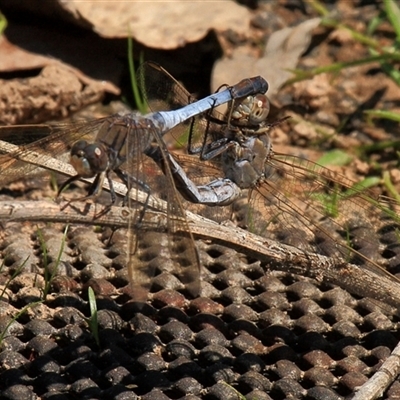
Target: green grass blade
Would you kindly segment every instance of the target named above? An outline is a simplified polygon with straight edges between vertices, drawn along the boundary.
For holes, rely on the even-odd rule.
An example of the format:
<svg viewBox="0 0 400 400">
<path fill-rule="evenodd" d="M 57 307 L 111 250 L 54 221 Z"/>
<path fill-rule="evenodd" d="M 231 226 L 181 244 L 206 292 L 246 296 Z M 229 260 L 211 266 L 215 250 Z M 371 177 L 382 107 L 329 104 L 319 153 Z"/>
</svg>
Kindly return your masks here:
<svg viewBox="0 0 400 400">
<path fill-rule="evenodd" d="M 381 12 L 380 11 L 379 15 L 372 18 L 367 27 L 367 35 L 373 35 L 374 33 L 380 25 L 385 19 L 385 13 Z"/>
<path fill-rule="evenodd" d="M 398 71 L 396 66 L 391 64 L 390 62 L 382 61 L 380 63 L 383 71 L 398 85 L 400 85 L 400 72 Z M 375 56 L 380 54 L 381 53 L 373 49 L 370 49 L 370 53 Z M 393 54 L 399 54 L 400 54 L 399 52 L 396 53 L 394 50 Z"/>
<path fill-rule="evenodd" d="M 400 43 L 400 10 L 396 2 L 397 1 L 389 0 L 384 0 L 383 2 L 385 11 L 388 19 L 390 22 L 396 34 L 397 39 Z"/>
<path fill-rule="evenodd" d="M 329 15 L 329 11 L 325 6 L 323 3 L 318 0 L 309 0 L 308 5 L 312 8 L 319 14 L 324 17 L 326 17 Z"/>
<path fill-rule="evenodd" d="M 393 184 L 390 178 L 390 175 L 388 171 L 385 171 L 383 174 L 383 181 L 386 188 L 393 198 L 400 204 L 400 195 Z"/>
<path fill-rule="evenodd" d="M 353 39 L 357 41 L 362 44 L 375 49 L 380 49 L 381 47 L 380 43 L 369 35 L 365 35 L 334 19 L 327 17 L 322 19 L 321 25 L 331 28 L 344 30 L 350 33 Z"/>
<path fill-rule="evenodd" d="M 372 176 L 366 178 L 359 182 L 355 183 L 352 187 L 348 189 L 344 192 L 342 197 L 347 198 L 348 198 L 352 196 L 357 195 L 364 190 L 377 186 L 381 181 L 381 178 L 376 176 Z"/>
<path fill-rule="evenodd" d="M 336 184 L 331 190 L 330 193 L 315 193 L 311 194 L 312 198 L 321 203 L 323 207 L 325 214 L 330 217 L 335 218 L 339 215 L 339 205 L 340 201 L 344 200 L 353 196 L 362 195 L 363 190 L 368 189 L 377 185 L 381 182 L 381 178 L 377 177 L 369 177 L 355 184 L 351 187 L 344 191 L 341 190 L 340 185 Z"/>
<path fill-rule="evenodd" d="M 147 107 L 142 95 L 140 92 L 137 82 L 136 75 L 136 71 L 134 63 L 133 52 L 133 41 L 131 37 L 128 37 L 128 57 L 129 71 L 131 79 L 132 90 L 137 107 L 139 111 L 143 114 L 147 114 Z"/>
<path fill-rule="evenodd" d="M 4 338 L 7 332 L 7 331 L 12 324 L 13 323 L 30 308 L 34 307 L 37 305 L 42 303 L 44 301 L 38 301 L 26 305 L 23 309 L 14 316 L 6 326 L 4 330 L 0 333 L 0 348 L 1 350 L 1 345 Z"/>
<path fill-rule="evenodd" d="M 98 329 L 98 320 L 97 305 L 95 295 L 93 289 L 89 285 L 88 292 L 88 296 L 90 311 L 91 316 L 88 319 L 88 324 L 97 345 L 100 347 L 100 343 Z"/>
<path fill-rule="evenodd" d="M 398 140 L 386 140 L 388 141 L 383 141 L 365 145 L 360 146 L 358 150 L 359 150 L 359 154 L 362 155 L 368 154 L 373 152 L 377 152 L 388 149 L 392 149 L 395 150 L 400 149 L 400 141 Z"/>
<path fill-rule="evenodd" d="M 343 166 L 347 165 L 352 161 L 353 157 L 341 150 L 337 149 L 327 152 L 321 157 L 317 160 L 317 164 L 324 166 L 330 165 Z"/>
<path fill-rule="evenodd" d="M 1 293 L 0 294 L 0 299 L 4 296 L 5 292 L 11 283 L 13 279 L 20 274 L 23 268 L 27 262 L 29 258 L 29 256 L 27 256 L 27 257 L 20 266 L 16 269 L 12 275 L 8 280 L 5 285 Z M 4 261 L 6 260 L 3 260 L 3 262 L 0 268 L 0 272 L 1 271 L 4 265 Z"/>
<path fill-rule="evenodd" d="M 376 110 L 370 109 L 372 110 L 365 110 L 364 113 L 367 114 L 370 119 L 374 118 L 378 118 L 391 120 L 396 122 L 400 122 L 400 113 L 396 113 L 391 111 L 383 110 Z"/>
<path fill-rule="evenodd" d="M 306 71 L 298 69 L 287 69 L 287 71 L 291 72 L 296 76 L 293 78 L 291 78 L 284 84 L 287 85 L 294 83 L 298 81 L 313 78 L 316 74 L 338 72 L 343 69 L 375 62 L 383 62 L 387 60 L 394 61 L 400 61 L 400 53 L 386 53 L 384 54 L 374 55 L 364 58 L 348 62 L 340 62 L 316 68 Z"/>
<path fill-rule="evenodd" d="M 47 248 L 45 244 L 45 241 L 43 237 L 42 232 L 40 228 L 38 228 L 37 233 L 39 241 L 40 247 L 43 257 L 43 263 L 45 267 L 45 280 L 47 279 L 46 275 L 48 272 L 47 268 L 46 268 L 48 264 L 48 257 Z"/>
<path fill-rule="evenodd" d="M 2 35 L 5 30 L 7 26 L 7 20 L 5 16 L 0 12 L 0 35 Z"/>
</svg>

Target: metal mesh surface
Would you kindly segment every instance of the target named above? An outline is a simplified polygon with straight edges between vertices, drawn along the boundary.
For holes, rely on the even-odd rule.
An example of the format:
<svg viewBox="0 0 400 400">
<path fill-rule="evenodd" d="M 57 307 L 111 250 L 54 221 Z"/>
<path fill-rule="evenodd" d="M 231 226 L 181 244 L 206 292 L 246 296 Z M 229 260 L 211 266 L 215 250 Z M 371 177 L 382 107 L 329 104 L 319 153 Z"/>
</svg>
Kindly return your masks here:
<svg viewBox="0 0 400 400">
<path fill-rule="evenodd" d="M 165 258 L 156 254 L 148 261 L 159 266 L 148 301 L 144 306 L 130 301 L 127 274 L 123 266 L 125 233 L 122 229 L 114 233 L 113 243 L 108 248 L 104 245 L 109 232 L 97 232 L 91 227 L 71 227 L 57 272 L 46 300 L 41 303 L 45 283 L 43 246 L 34 226 L 8 223 L 3 231 L 2 250 L 4 261 L 0 283 L 6 291 L 0 306 L 1 333 L 8 327 L 0 354 L 0 385 L 3 389 L 3 398 L 12 399 L 30 398 L 165 399 L 238 399 L 242 394 L 247 399 L 338 399 L 348 397 L 375 372 L 389 355 L 399 340 L 397 329 L 398 319 L 369 299 L 356 298 L 340 288 L 317 283 L 307 278 L 270 270 L 260 263 L 221 245 L 198 242 L 203 268 L 201 297 L 194 299 L 186 298 L 184 289 L 177 279 L 167 271 L 162 271 Z M 53 269 L 59 253 L 64 226 L 53 225 L 41 229 L 41 235 L 46 245 L 49 270 Z M 89 322 L 90 312 L 87 294 L 89 285 L 95 291 L 98 311 L 99 346 Z M 387 393 L 387 398 L 397 398 L 400 394 L 400 386 L 395 382 Z M 10 281 L 11 276 L 25 261 L 20 274 Z M 26 308 L 15 321 L 10 319 Z"/>
</svg>

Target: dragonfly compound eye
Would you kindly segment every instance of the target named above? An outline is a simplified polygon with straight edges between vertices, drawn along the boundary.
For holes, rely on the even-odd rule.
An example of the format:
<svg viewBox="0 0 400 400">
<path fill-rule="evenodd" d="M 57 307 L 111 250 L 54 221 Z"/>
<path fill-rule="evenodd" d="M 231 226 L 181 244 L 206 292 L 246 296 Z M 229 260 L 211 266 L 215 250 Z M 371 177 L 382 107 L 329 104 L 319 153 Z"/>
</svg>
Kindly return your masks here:
<svg viewBox="0 0 400 400">
<path fill-rule="evenodd" d="M 270 106 L 268 98 L 265 95 L 259 94 L 254 97 L 253 107 L 252 105 L 252 111 L 249 116 L 249 121 L 251 124 L 258 125 L 265 121 L 268 115 L 270 110 Z"/>
<path fill-rule="evenodd" d="M 108 158 L 107 154 L 105 150 L 101 145 L 97 144 L 87 144 L 87 141 L 81 140 L 74 144 L 71 150 L 70 163 L 81 177 L 89 178 L 95 176 L 95 175 L 104 171 L 108 168 Z"/>
</svg>

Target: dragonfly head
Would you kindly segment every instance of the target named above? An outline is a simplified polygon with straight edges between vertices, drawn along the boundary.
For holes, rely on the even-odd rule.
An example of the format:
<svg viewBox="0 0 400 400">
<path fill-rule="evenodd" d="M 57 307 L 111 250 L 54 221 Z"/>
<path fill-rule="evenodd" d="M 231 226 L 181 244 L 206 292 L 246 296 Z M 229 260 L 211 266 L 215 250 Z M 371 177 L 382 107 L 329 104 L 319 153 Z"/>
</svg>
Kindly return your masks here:
<svg viewBox="0 0 400 400">
<path fill-rule="evenodd" d="M 107 170 L 109 164 L 108 157 L 107 153 L 102 145 L 98 144 L 89 144 L 84 140 L 78 141 L 72 146 L 70 156 L 70 163 L 81 177 L 88 178 L 94 177 L 97 174 L 103 172 Z"/>
<path fill-rule="evenodd" d="M 235 101 L 233 105 L 232 117 L 232 121 L 233 125 L 244 126 L 258 126 L 264 122 L 265 122 L 270 110 L 270 106 L 269 101 L 266 95 L 262 94 L 258 94 L 254 96 L 248 96 L 239 102 Z"/>
</svg>

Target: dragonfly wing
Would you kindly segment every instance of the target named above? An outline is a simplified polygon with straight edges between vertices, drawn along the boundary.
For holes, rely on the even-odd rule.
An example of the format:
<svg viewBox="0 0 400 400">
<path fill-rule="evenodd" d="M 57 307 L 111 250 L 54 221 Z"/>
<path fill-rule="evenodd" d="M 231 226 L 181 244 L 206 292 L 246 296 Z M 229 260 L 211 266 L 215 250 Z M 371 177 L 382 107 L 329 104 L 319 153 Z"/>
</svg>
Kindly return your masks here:
<svg viewBox="0 0 400 400">
<path fill-rule="evenodd" d="M 176 110 L 196 101 L 196 97 L 191 94 L 171 75 L 162 67 L 156 63 L 152 62 L 146 62 L 140 66 L 137 72 L 138 80 L 138 84 L 145 99 L 148 105 L 152 111 Z M 217 131 L 221 130 L 221 124 L 212 121 L 224 121 L 224 115 L 214 108 L 187 121 L 168 132 L 164 140 L 167 144 L 167 146 L 177 148 L 188 147 L 189 138 L 194 149 L 200 149 L 203 144 L 205 133 Z M 214 140 L 210 133 L 208 141 Z M 169 139 L 171 135 L 173 139 Z"/>
<path fill-rule="evenodd" d="M 310 161 L 289 155 L 276 154 L 266 161 L 265 179 L 259 181 L 253 188 L 242 191 L 248 196 L 234 203 L 232 208 L 238 224 L 246 227 L 252 232 L 295 247 L 309 254 L 319 254 L 330 257 L 340 265 L 346 262 L 355 263 L 376 273 L 397 280 L 385 267 L 390 265 L 383 254 L 377 231 L 382 225 L 382 216 L 393 225 L 400 222 L 396 212 L 398 207 L 375 196 L 373 191 L 357 186 L 352 180 Z M 176 155 L 177 160 L 187 172 L 190 178 L 200 184 L 206 184 L 205 177 L 209 181 L 223 175 L 223 168 L 216 160 L 211 163 L 202 162 L 193 156 Z M 218 220 L 218 212 L 229 207 L 209 207 L 202 205 L 194 205 L 203 216 L 209 209 L 218 211 L 212 218 Z"/>
<path fill-rule="evenodd" d="M 338 260 L 339 265 L 341 261 L 354 263 L 382 275 L 398 280 L 383 267 L 387 262 L 381 254 L 379 238 L 377 234 L 377 224 L 382 225 L 382 215 L 390 216 L 386 209 L 380 205 L 372 191 L 358 187 L 354 182 L 343 176 L 310 161 L 291 156 L 277 155 L 268 164 L 269 172 L 264 182 L 257 187 L 252 195 L 252 210 L 263 217 L 253 219 L 253 221 L 266 221 L 266 226 L 262 227 L 254 225 L 254 229 L 264 229 L 263 234 L 275 234 L 277 239 L 310 253 L 320 253 Z"/>
<path fill-rule="evenodd" d="M 161 136 L 158 132 L 154 132 L 156 141 L 161 153 L 166 184 L 167 189 L 167 198 L 168 210 L 167 217 L 168 229 L 172 234 L 168 236 L 171 256 L 179 267 L 177 272 L 181 281 L 184 283 L 186 288 L 194 298 L 199 294 L 200 286 L 200 261 L 196 246 L 186 218 L 186 215 L 181 198 L 176 188 L 167 157 L 167 148 Z"/>
<path fill-rule="evenodd" d="M 62 161 L 68 162 L 70 149 L 76 141 L 87 138 L 93 140 L 98 130 L 106 119 L 106 118 L 86 122 L 70 124 L 44 125 L 12 126 L 4 126 L 0 127 L 0 162 L 2 166 L 2 170 L 0 176 L 0 187 L 28 176 L 44 173 L 43 165 L 46 169 L 52 169 L 47 165 L 51 164 L 52 159 L 58 159 Z"/>
<path fill-rule="evenodd" d="M 144 119 L 142 123 L 133 124 L 128 128 L 123 146 L 117 150 L 124 160 L 122 164 L 123 170 L 130 179 L 127 183 L 130 190 L 130 195 L 127 201 L 130 210 L 127 216 L 129 222 L 128 237 L 128 270 L 133 289 L 133 298 L 138 301 L 145 301 L 152 284 L 154 275 L 161 275 L 165 270 L 174 274 L 190 293 L 194 296 L 198 295 L 200 280 L 199 274 L 200 266 L 194 241 L 188 226 L 183 208 L 173 183 L 168 165 L 161 159 L 162 169 L 149 157 L 145 156 L 145 150 L 150 143 L 154 146 L 162 146 L 161 155 L 166 151 L 164 143 L 155 126 L 151 126 L 151 121 Z M 155 221 L 149 220 L 146 210 L 152 207 L 152 196 L 156 196 L 166 201 L 167 206 L 164 210 L 167 215 L 167 231 Z M 143 192 L 147 193 L 148 201 L 143 204 Z M 118 139 L 114 142 L 123 142 Z"/>
</svg>

